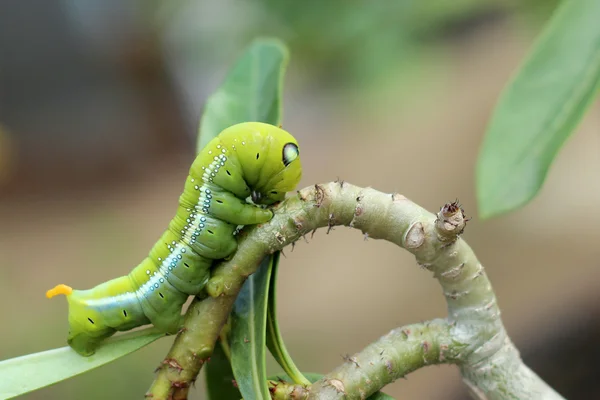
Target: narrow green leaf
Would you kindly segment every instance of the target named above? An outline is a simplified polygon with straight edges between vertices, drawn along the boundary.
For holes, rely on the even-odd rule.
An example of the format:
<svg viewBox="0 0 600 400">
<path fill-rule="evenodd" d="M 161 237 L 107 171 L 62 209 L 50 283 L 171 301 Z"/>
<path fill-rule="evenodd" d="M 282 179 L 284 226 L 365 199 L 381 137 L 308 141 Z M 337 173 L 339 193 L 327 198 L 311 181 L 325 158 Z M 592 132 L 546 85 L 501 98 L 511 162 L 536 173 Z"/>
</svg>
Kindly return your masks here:
<svg viewBox="0 0 600 400">
<path fill-rule="evenodd" d="M 513 79 L 503 92 L 486 133 L 477 166 L 477 194 L 480 217 L 487 218 L 516 209 L 529 201 L 537 194 L 543 183 L 552 162 L 561 147 L 576 127 L 600 88 L 600 0 L 580 0 L 576 1 L 563 1 L 545 28 L 528 57 Z"/>
<path fill-rule="evenodd" d="M 367 398 L 367 400 L 394 400 L 394 398 L 380 391 L 377 392 Z"/>
<path fill-rule="evenodd" d="M 235 64 L 220 87 L 208 100 L 201 120 L 197 148 L 198 152 L 223 129 L 240 122 L 253 121 L 264 122 L 276 125 L 281 121 L 281 97 L 283 78 L 288 59 L 288 49 L 277 39 L 256 39 L 248 48 Z M 266 257 L 259 270 L 246 281 L 237 299 L 232 313 L 230 338 L 231 366 L 238 386 L 245 400 L 259 399 L 270 400 L 266 378 L 265 341 L 267 303 L 272 257 Z"/>
<path fill-rule="evenodd" d="M 378 391 L 367 398 L 367 400 L 394 400 L 394 398 L 380 391 Z M 322 374 L 314 373 L 302 373 L 308 380 L 310 385 L 311 384 L 321 379 L 323 376 Z M 268 377 L 268 380 L 273 381 L 280 381 L 282 380 L 288 382 L 292 380 L 289 375 L 285 374 L 279 374 L 272 376 Z"/>
<path fill-rule="evenodd" d="M 307 380 L 296 366 L 292 358 L 289 354 L 286 348 L 282 337 L 280 331 L 276 316 L 276 284 L 278 268 L 280 257 L 280 252 L 273 253 L 273 260 L 271 281 L 269 289 L 267 315 L 267 331 L 266 342 L 268 348 L 275 359 L 283 369 L 292 379 L 294 383 L 307 385 L 311 382 Z"/>
<path fill-rule="evenodd" d="M 282 83 L 289 56 L 288 51 L 284 44 L 275 39 L 256 39 L 248 48 L 235 64 L 220 87 L 208 100 L 201 120 L 197 148 L 198 153 L 211 140 L 224 129 L 237 123 L 246 122 L 263 122 L 273 124 L 279 124 L 281 117 L 281 99 Z"/>
<path fill-rule="evenodd" d="M 267 383 L 265 351 L 265 339 L 267 304 L 267 299 L 272 266 L 272 255 L 264 258 L 258 270 L 246 280 L 237 298 L 231 315 L 232 319 L 230 337 L 231 363 L 238 387 L 245 400 L 270 400 L 270 396 Z"/>
<path fill-rule="evenodd" d="M 98 349 L 95 354 L 89 357 L 82 357 L 69 347 L 64 347 L 5 360 L 0 362 L 0 399 L 9 399 L 59 382 L 91 370 L 113 361 L 137 350 L 166 335 L 158 332 L 153 328 L 142 330 L 122 335 L 109 340 Z"/>
<path fill-rule="evenodd" d="M 208 363 L 205 368 L 207 396 L 209 400 L 240 400 L 242 397 L 233 380 L 235 380 L 231 366 L 230 361 L 222 347 L 222 343 L 217 343 Z"/>
</svg>

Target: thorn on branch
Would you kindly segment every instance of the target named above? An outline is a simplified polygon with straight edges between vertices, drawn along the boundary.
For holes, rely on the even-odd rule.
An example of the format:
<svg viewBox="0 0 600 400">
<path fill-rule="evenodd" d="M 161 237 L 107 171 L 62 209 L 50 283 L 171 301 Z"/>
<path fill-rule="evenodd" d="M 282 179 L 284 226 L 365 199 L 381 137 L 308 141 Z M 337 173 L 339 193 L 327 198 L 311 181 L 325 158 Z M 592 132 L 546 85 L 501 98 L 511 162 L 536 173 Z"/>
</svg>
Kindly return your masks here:
<svg viewBox="0 0 600 400">
<path fill-rule="evenodd" d="M 315 207 L 320 208 L 322 204 L 325 197 L 324 191 L 322 187 L 320 185 L 316 184 L 315 185 L 315 203 L 316 201 Z"/>
<path fill-rule="evenodd" d="M 172 387 L 180 389 L 187 388 L 189 387 L 189 384 L 187 382 L 183 381 L 175 381 L 171 382 L 171 384 Z"/>
<path fill-rule="evenodd" d="M 268 389 L 270 393 L 272 398 L 276 397 L 274 396 L 278 385 L 278 383 L 276 382 L 269 381 Z"/>
<path fill-rule="evenodd" d="M 162 364 L 170 367 L 177 370 L 179 372 L 181 372 L 183 369 L 179 363 L 174 359 L 173 358 L 169 358 L 162 361 Z"/>
<path fill-rule="evenodd" d="M 460 208 L 462 211 L 462 206 L 459 201 L 457 197 L 454 202 L 450 203 L 447 203 L 444 207 L 443 205 L 442 209 L 445 208 L 447 209 L 447 213 L 452 213 L 450 214 L 456 213 Z"/>
<path fill-rule="evenodd" d="M 469 290 L 461 291 L 453 290 L 450 292 L 444 292 L 444 295 L 449 298 L 453 300 L 457 300 L 460 296 L 461 297 L 468 295 L 470 293 Z"/>
<path fill-rule="evenodd" d="M 493 299 L 487 304 L 486 304 L 484 308 L 487 310 L 491 309 L 494 305 L 495 304 L 495 300 Z"/>
<path fill-rule="evenodd" d="M 358 368 L 360 368 L 360 366 L 355 357 L 352 357 L 348 354 L 346 354 L 341 357 L 343 358 L 345 362 L 353 363 Z"/>
<path fill-rule="evenodd" d="M 457 199 L 454 202 L 449 205 L 453 208 L 452 214 L 458 211 L 458 208 L 461 212 L 461 214 L 465 222 L 465 223 L 472 219 L 471 218 L 466 216 L 465 212 L 457 197 Z"/>
<path fill-rule="evenodd" d="M 277 241 L 280 245 L 283 245 L 285 242 L 285 236 L 279 232 L 276 232 L 275 235 L 275 237 Z"/>
<path fill-rule="evenodd" d="M 420 269 L 429 270 L 430 272 L 433 264 L 429 263 L 423 263 L 417 262 L 418 266 L 419 264 Z"/>
<path fill-rule="evenodd" d="M 470 279 L 473 281 L 480 277 L 484 274 L 483 267 L 481 264 L 479 264 L 478 269 L 474 276 Z"/>
<path fill-rule="evenodd" d="M 334 214 L 332 213 L 329 214 L 328 224 L 328 228 L 326 234 L 329 234 L 331 230 L 335 229 L 334 228 L 334 224 L 335 222 L 334 218 Z"/>
<path fill-rule="evenodd" d="M 464 210 L 461 203 L 459 201 L 457 197 L 454 202 L 450 203 L 448 203 L 444 206 L 441 209 L 443 215 L 449 217 L 457 213 L 460 209 L 461 215 L 461 216 L 466 226 L 466 222 L 467 222 L 472 219 L 471 218 L 467 218 Z"/>
<path fill-rule="evenodd" d="M 195 385 L 196 381 L 198 376 L 196 376 L 189 382 L 191 383 L 187 386 L 189 386 L 195 389 L 196 388 Z"/>
<path fill-rule="evenodd" d="M 301 190 L 297 190 L 298 197 L 299 197 L 301 201 L 306 201 L 307 199 L 307 198 L 303 193 Z"/>
</svg>

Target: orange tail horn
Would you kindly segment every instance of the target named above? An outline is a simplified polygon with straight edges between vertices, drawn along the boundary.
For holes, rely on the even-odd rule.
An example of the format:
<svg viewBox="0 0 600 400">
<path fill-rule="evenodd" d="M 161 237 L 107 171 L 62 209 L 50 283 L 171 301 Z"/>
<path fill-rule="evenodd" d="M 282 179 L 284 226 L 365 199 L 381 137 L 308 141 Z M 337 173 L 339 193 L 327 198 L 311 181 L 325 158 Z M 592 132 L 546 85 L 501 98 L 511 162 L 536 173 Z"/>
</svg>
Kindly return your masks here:
<svg viewBox="0 0 600 400">
<path fill-rule="evenodd" d="M 51 298 L 57 295 L 61 295 L 61 294 L 66 296 L 70 295 L 73 291 L 73 289 L 72 288 L 68 286 L 63 284 L 59 284 L 46 292 L 46 296 L 47 298 Z"/>
</svg>

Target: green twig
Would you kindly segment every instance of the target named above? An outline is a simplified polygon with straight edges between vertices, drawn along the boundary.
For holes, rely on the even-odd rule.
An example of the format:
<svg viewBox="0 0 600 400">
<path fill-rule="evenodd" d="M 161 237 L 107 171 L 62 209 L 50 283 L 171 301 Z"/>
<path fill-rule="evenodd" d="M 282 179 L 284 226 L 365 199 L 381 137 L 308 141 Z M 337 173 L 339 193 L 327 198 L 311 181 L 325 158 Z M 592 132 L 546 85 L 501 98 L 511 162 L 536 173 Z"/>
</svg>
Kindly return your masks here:
<svg viewBox="0 0 600 400">
<path fill-rule="evenodd" d="M 347 360 L 343 365 L 310 388 L 310 399 L 359 399 L 369 395 L 400 376 L 430 363 L 455 363 L 459 365 L 466 383 L 480 399 L 562 399 L 523 364 L 516 350 L 508 338 L 501 321 L 498 306 L 489 281 L 481 265 L 468 245 L 460 237 L 467 220 L 457 203 L 446 204 L 436 216 L 398 194 L 385 194 L 369 188 L 364 189 L 340 181 L 306 188 L 279 205 L 272 220 L 267 224 L 249 229 L 241 240 L 233 258 L 217 267 L 207 286 L 210 298 L 194 302 L 187 313 L 184 330 L 179 335 L 162 365 L 148 395 L 154 399 L 185 399 L 190 386 L 209 356 L 245 279 L 255 271 L 263 257 L 283 248 L 315 229 L 335 225 L 349 226 L 361 230 L 368 238 L 388 240 L 413 253 L 421 266 L 431 271 L 441 284 L 448 306 L 448 318 L 396 330 Z"/>
<path fill-rule="evenodd" d="M 469 246 L 460 237 L 468 221 L 458 202 L 445 204 L 435 216 L 399 195 L 392 196 L 396 205 L 386 205 L 384 195 L 374 191 L 365 191 L 357 205 L 360 212 L 353 222 L 372 237 L 390 240 L 414 254 L 420 266 L 432 272 L 441 285 L 448 307 L 447 320 L 439 320 L 424 324 L 408 326 L 394 331 L 354 356 L 354 360 L 362 360 L 360 367 L 347 362 L 311 386 L 309 400 L 360 399 L 409 372 L 429 364 L 440 363 L 451 363 L 459 365 L 465 382 L 477 399 L 557 400 L 563 398 L 523 364 L 515 347 L 510 341 L 500 318 L 500 312 L 493 290 L 482 266 Z M 378 228 L 372 226 L 374 213 L 384 217 L 389 228 L 383 235 Z M 390 359 L 379 359 L 373 350 L 378 349 L 391 355 Z M 381 363 L 399 367 L 386 370 Z M 367 381 L 378 381 L 373 385 L 366 385 Z M 421 348 L 416 344 L 421 340 Z"/>
<path fill-rule="evenodd" d="M 430 322 L 405 326 L 392 331 L 367 347 L 359 353 L 345 358 L 345 362 L 333 371 L 311 386 L 308 399 L 364 399 L 388 384 L 400 378 L 417 369 L 425 366 L 453 362 L 464 346 L 459 343 L 453 343 L 450 332 L 451 326 L 444 320 L 435 320 Z"/>
</svg>

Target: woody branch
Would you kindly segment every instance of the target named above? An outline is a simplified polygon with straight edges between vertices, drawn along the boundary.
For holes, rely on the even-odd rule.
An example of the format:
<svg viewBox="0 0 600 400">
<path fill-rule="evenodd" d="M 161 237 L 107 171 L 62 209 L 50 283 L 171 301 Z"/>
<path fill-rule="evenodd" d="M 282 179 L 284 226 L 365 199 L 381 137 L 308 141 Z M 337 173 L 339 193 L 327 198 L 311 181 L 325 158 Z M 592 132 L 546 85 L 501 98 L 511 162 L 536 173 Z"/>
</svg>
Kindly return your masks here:
<svg viewBox="0 0 600 400">
<path fill-rule="evenodd" d="M 342 182 L 332 182 L 303 189 L 277 207 L 274 218 L 267 224 L 249 229 L 241 240 L 233 258 L 217 267 L 207 286 L 208 297 L 200 301 L 196 300 L 188 309 L 184 326 L 158 371 L 156 378 L 147 395 L 154 399 L 185 399 L 202 366 L 209 358 L 220 332 L 228 317 L 237 296 L 246 278 L 255 271 L 265 255 L 281 249 L 318 228 L 342 225 L 359 229 L 370 238 L 390 241 L 414 254 L 419 265 L 431 271 L 440 284 L 448 306 L 447 318 L 394 330 L 355 355 L 322 379 L 303 391 L 309 399 L 363 399 L 389 383 L 422 366 L 437 363 L 454 363 L 460 368 L 464 381 L 477 399 L 530 399 L 553 400 L 562 398 L 525 365 L 508 336 L 500 318 L 500 311 L 490 283 L 481 264 L 465 241 L 460 238 L 466 224 L 464 213 L 457 203 L 447 203 L 436 216 L 399 194 L 387 194 L 368 188 L 362 188 Z"/>
</svg>

